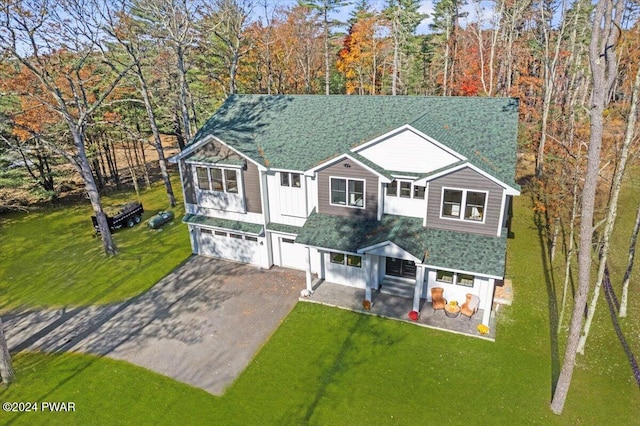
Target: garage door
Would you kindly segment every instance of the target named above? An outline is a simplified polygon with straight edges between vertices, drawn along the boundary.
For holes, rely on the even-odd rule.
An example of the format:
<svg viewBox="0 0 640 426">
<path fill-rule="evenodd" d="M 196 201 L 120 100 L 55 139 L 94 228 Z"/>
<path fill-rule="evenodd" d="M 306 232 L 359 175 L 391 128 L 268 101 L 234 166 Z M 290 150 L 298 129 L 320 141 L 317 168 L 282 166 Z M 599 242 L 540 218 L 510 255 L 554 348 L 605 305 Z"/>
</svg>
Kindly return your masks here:
<svg viewBox="0 0 640 426">
<path fill-rule="evenodd" d="M 304 245 L 296 244 L 292 238 L 278 237 L 280 244 L 280 252 L 281 266 L 299 270 L 306 270 L 306 249 Z"/>
<path fill-rule="evenodd" d="M 260 265 L 260 248 L 257 237 L 253 236 L 239 234 L 222 230 L 213 230 L 201 228 L 199 229 L 201 253 L 202 255 L 216 257 L 246 263 Z"/>
</svg>

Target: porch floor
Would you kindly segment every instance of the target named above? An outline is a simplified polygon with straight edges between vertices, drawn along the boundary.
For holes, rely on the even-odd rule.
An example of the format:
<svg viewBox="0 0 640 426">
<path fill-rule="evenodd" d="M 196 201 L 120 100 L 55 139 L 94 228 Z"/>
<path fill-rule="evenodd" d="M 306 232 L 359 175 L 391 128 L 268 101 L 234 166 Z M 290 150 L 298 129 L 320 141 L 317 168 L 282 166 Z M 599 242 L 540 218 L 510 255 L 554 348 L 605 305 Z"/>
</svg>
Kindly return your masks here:
<svg viewBox="0 0 640 426">
<path fill-rule="evenodd" d="M 412 309 L 413 299 L 372 291 L 372 305 L 369 311 L 364 310 L 362 303 L 364 299 L 364 289 L 356 288 L 324 281 L 315 281 L 314 286 L 314 293 L 309 297 L 301 297 L 300 301 L 323 304 L 353 311 L 392 319 L 407 322 L 421 326 L 479 338 L 495 342 L 495 311 L 492 315 L 489 324 L 490 331 L 484 335 L 480 334 L 476 327 L 482 322 L 483 310 L 478 310 L 472 318 L 460 315 L 454 319 L 446 316 L 443 310 L 433 311 L 431 303 L 421 298 L 419 321 L 412 321 L 408 318 L 408 314 Z"/>
</svg>

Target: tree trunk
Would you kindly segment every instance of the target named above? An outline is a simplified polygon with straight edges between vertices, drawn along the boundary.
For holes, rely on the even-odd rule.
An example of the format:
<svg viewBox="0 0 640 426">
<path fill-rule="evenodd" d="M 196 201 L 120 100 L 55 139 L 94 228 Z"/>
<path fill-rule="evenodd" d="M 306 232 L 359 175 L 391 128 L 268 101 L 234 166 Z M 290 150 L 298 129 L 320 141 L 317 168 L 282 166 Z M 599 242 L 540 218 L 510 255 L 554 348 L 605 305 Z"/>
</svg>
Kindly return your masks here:
<svg viewBox="0 0 640 426">
<path fill-rule="evenodd" d="M 176 49 L 177 61 L 179 75 L 180 97 L 180 106 L 182 117 L 182 128 L 184 137 L 187 144 L 191 138 L 190 124 L 190 120 L 188 108 L 187 83 L 185 66 L 184 65 L 184 52 L 182 47 L 178 44 Z"/>
<path fill-rule="evenodd" d="M 74 123 L 69 123 L 69 126 L 72 130 L 74 142 L 77 150 L 76 163 L 85 182 L 85 188 L 93 209 L 98 225 L 105 252 L 108 255 L 116 255 L 118 251 L 107 222 L 106 216 L 103 210 L 99 193 L 95 183 L 89 162 L 85 152 L 83 133 L 82 129 L 77 129 Z"/>
<path fill-rule="evenodd" d="M 550 407 L 553 412 L 558 415 L 562 413 L 571 382 L 583 320 L 583 313 L 587 301 L 590 283 L 591 253 L 591 244 L 593 233 L 593 220 L 603 132 L 603 113 L 608 93 L 615 76 L 615 50 L 611 47 L 616 23 L 620 20 L 621 0 L 600 0 L 597 5 L 594 16 L 593 28 L 589 51 L 590 66 L 592 71 L 592 82 L 590 138 L 586 173 L 582 195 L 581 210 L 580 243 L 578 261 L 578 283 L 569 333 L 562 367 L 554 389 L 552 401 Z"/>
<path fill-rule="evenodd" d="M 328 10 L 328 6 L 325 2 L 324 11 L 324 48 L 325 70 L 325 95 L 330 95 L 330 71 L 329 48 L 329 33 Z"/>
<path fill-rule="evenodd" d="M 8 348 L 4 333 L 3 324 L 0 316 L 0 379 L 3 384 L 7 386 L 13 381 L 15 374 L 12 364 L 11 357 Z"/>
<path fill-rule="evenodd" d="M 633 88 L 630 108 L 627 120 L 626 130 L 624 139 L 620 154 L 619 164 L 615 172 L 612 186 L 612 190 L 606 222 L 602 240 L 602 249 L 597 278 L 591 303 L 589 309 L 583 332 L 578 345 L 578 352 L 584 355 L 584 350 L 597 305 L 601 284 L 603 280 L 610 244 L 610 240 L 617 216 L 618 201 L 629 152 L 629 148 L 634 138 L 637 115 L 638 100 L 640 89 L 640 67 L 636 75 Z"/>
<path fill-rule="evenodd" d="M 621 317 L 626 317 L 627 313 L 628 290 L 634 262 L 635 250 L 638 235 L 640 228 L 640 206 L 639 204 L 637 212 L 635 223 L 631 238 L 628 257 L 628 264 L 625 272 L 622 289 L 622 294 L 619 315 Z"/>
</svg>

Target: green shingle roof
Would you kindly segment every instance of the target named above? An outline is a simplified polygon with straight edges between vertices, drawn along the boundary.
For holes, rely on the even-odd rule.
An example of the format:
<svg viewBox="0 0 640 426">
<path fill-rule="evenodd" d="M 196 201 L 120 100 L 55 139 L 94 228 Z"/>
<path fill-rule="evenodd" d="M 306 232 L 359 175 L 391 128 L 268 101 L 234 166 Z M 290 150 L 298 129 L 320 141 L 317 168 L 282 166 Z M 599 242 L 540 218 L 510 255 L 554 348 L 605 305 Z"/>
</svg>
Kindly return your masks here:
<svg viewBox="0 0 640 426">
<path fill-rule="evenodd" d="M 262 225 L 230 220 L 191 214 L 186 214 L 181 221 L 184 223 L 208 226 L 247 233 L 258 235 L 262 233 L 263 229 Z"/>
<path fill-rule="evenodd" d="M 308 219 L 296 239 L 297 243 L 341 251 L 352 252 L 384 242 L 390 241 L 428 265 L 445 269 L 459 270 L 488 275 L 502 277 L 504 273 L 506 245 L 506 230 L 501 237 L 486 236 L 461 232 L 425 228 L 422 224 L 422 219 L 390 215 L 384 215 L 380 222 L 375 220 L 365 221 L 359 218 L 344 217 L 313 213 Z"/>
<path fill-rule="evenodd" d="M 302 228 L 297 226 L 290 225 L 277 223 L 273 222 L 269 222 L 271 223 L 267 224 L 267 229 L 272 231 L 291 234 L 296 235 L 299 233 Z"/>
<path fill-rule="evenodd" d="M 258 163 L 275 168 L 294 170 L 308 170 L 329 159 L 348 152 L 354 147 L 407 124 L 432 137 L 468 158 L 471 163 L 514 188 L 519 187 L 514 183 L 518 110 L 518 101 L 510 98 L 454 97 L 310 95 L 235 95 L 228 98 L 221 107 L 196 134 L 192 143 L 196 143 L 209 135 L 214 135 Z"/>
</svg>

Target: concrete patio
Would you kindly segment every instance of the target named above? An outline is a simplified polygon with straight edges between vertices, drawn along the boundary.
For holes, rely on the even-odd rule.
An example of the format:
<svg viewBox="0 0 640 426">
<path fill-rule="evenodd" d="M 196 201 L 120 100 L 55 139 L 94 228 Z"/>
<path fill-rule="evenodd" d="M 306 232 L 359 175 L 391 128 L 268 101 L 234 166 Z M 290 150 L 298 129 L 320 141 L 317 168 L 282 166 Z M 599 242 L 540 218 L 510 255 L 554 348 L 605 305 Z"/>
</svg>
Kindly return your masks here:
<svg viewBox="0 0 640 426">
<path fill-rule="evenodd" d="M 300 301 L 323 304 L 353 311 L 411 323 L 421 326 L 488 340 L 495 341 L 496 333 L 496 327 L 495 310 L 492 314 L 489 324 L 490 331 L 482 336 L 477 328 L 482 320 L 484 310 L 480 310 L 470 318 L 460 315 L 455 318 L 446 317 L 444 310 L 433 311 L 430 303 L 422 299 L 420 309 L 420 318 L 414 322 L 409 319 L 408 314 L 412 309 L 412 299 L 376 291 L 372 295 L 372 306 L 368 311 L 363 308 L 364 290 L 319 280 L 314 283 L 314 293 L 308 297 L 301 297 Z M 511 296 L 507 300 L 499 300 L 503 304 L 511 304 Z M 511 283 L 507 281 L 509 296 L 511 295 Z M 505 290 L 501 287 L 497 287 L 501 292 L 502 298 Z"/>
</svg>

